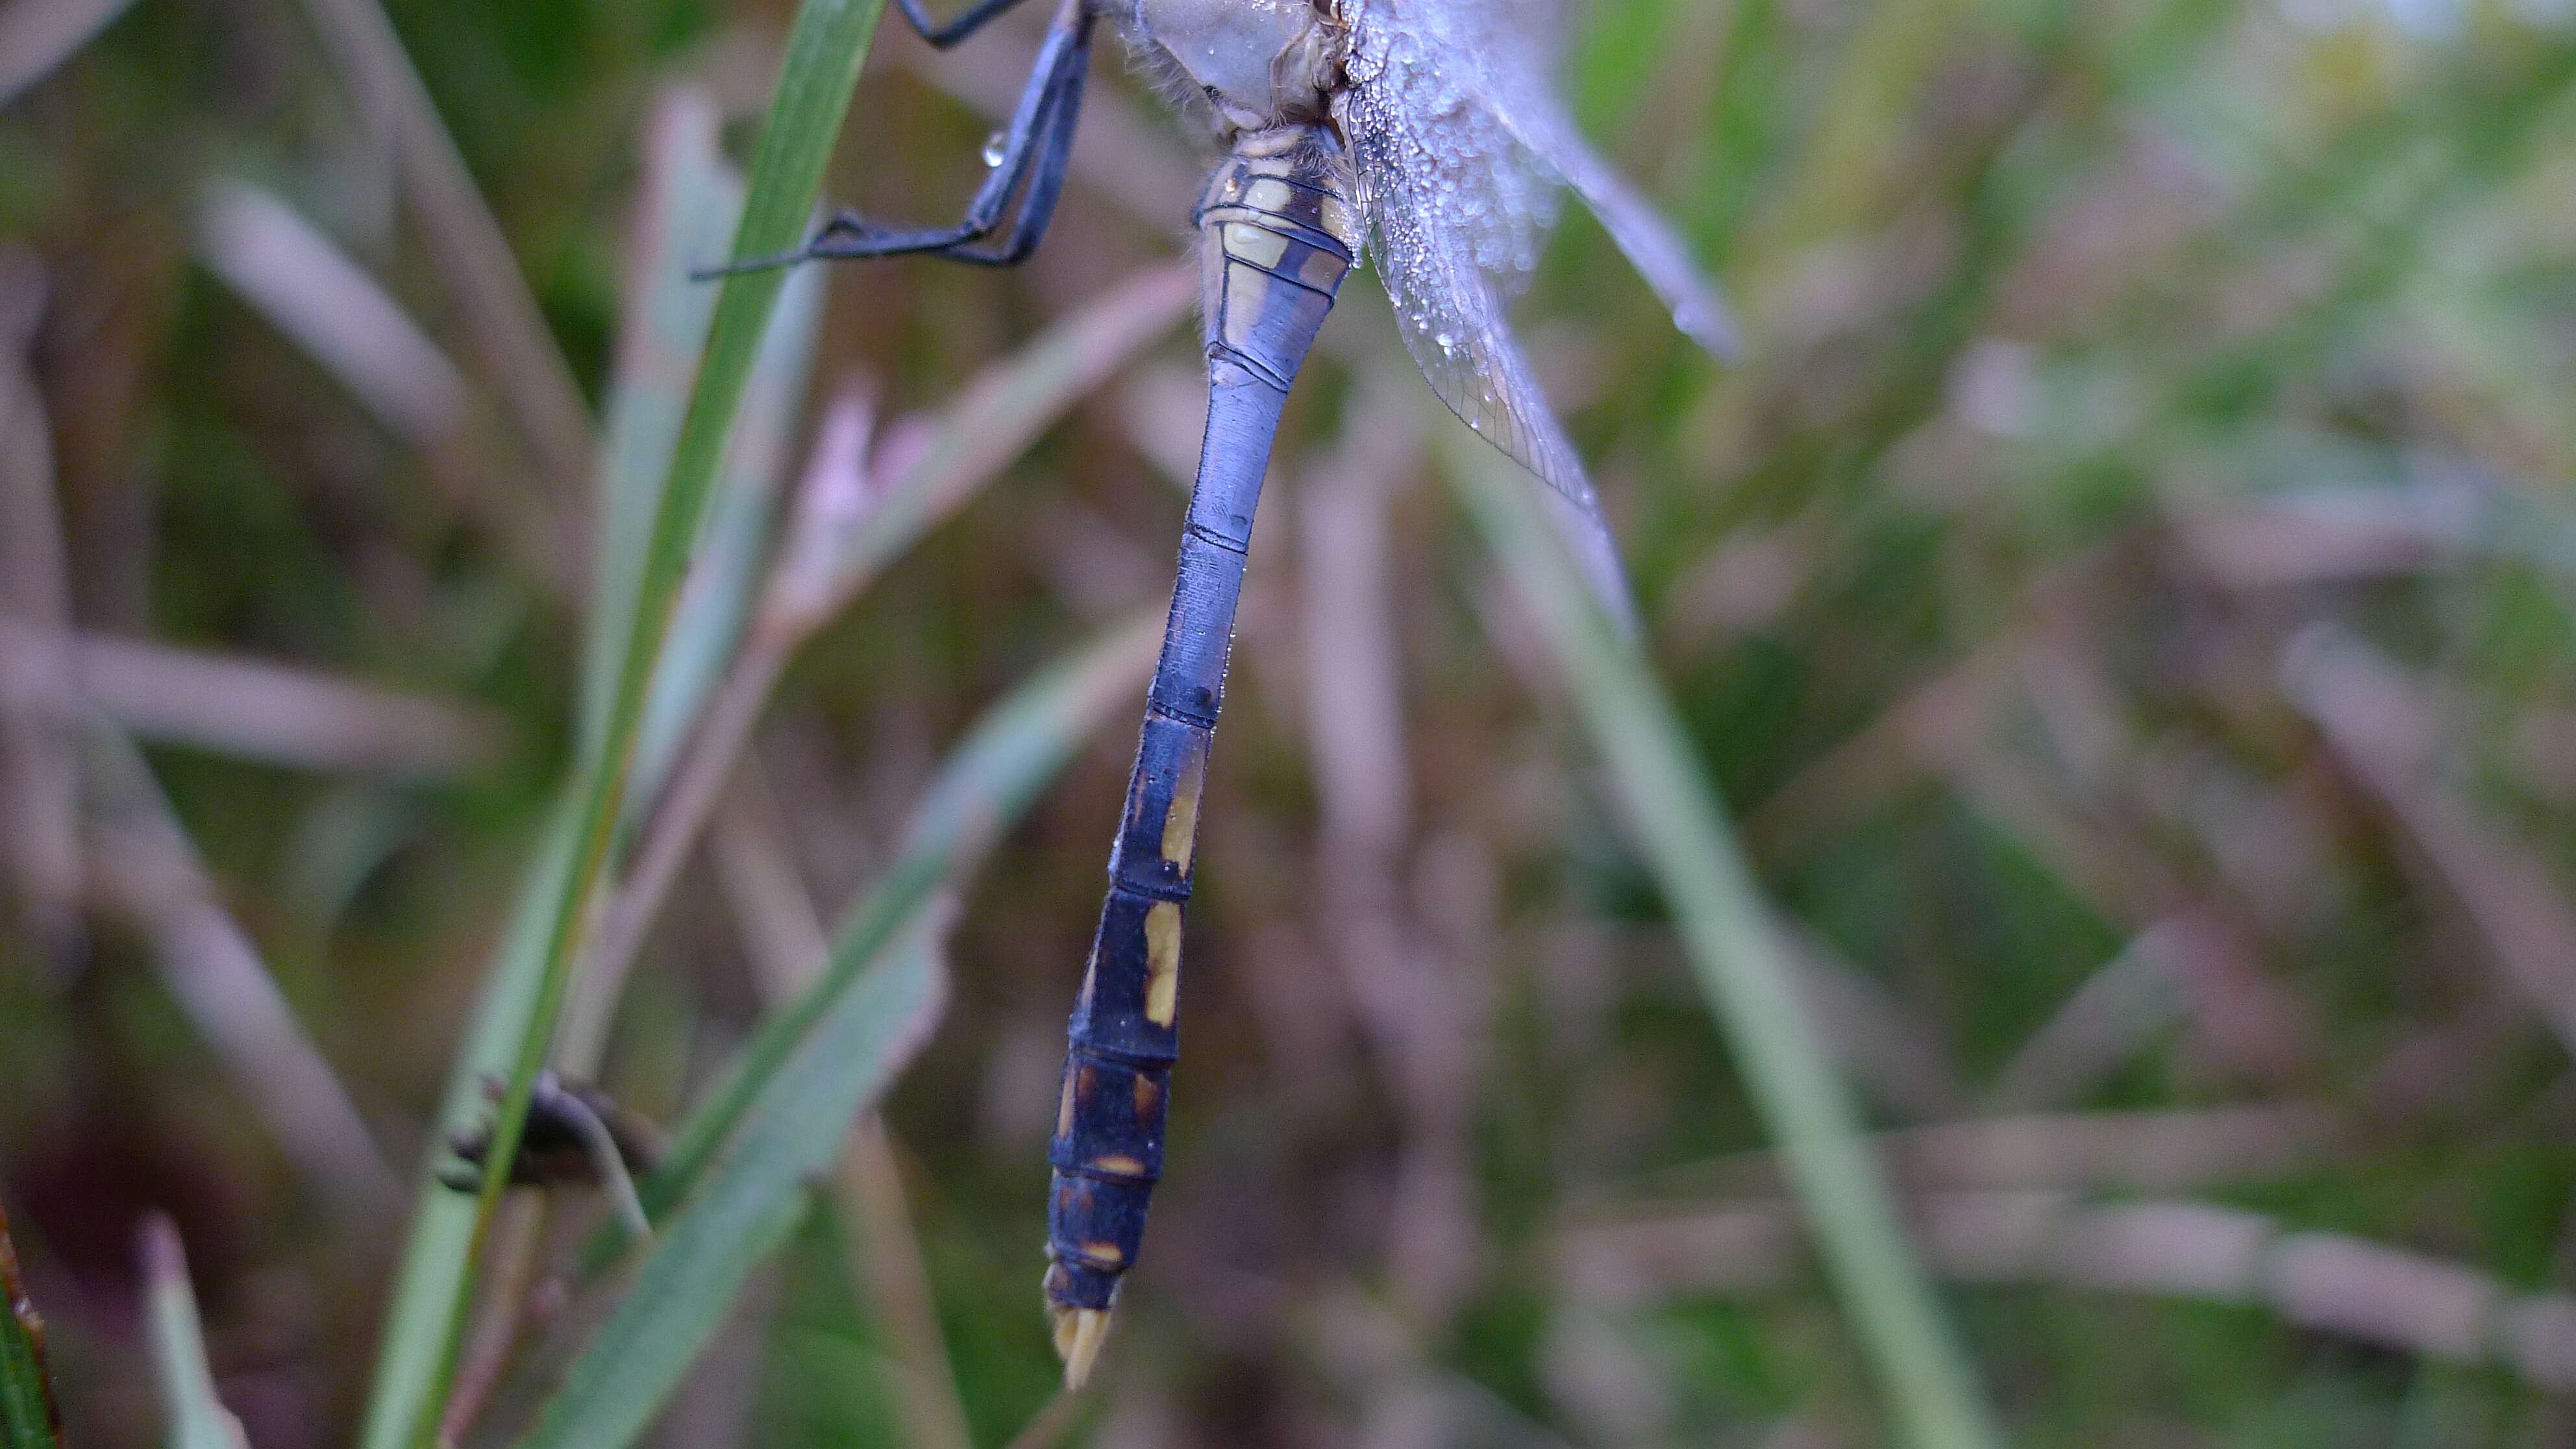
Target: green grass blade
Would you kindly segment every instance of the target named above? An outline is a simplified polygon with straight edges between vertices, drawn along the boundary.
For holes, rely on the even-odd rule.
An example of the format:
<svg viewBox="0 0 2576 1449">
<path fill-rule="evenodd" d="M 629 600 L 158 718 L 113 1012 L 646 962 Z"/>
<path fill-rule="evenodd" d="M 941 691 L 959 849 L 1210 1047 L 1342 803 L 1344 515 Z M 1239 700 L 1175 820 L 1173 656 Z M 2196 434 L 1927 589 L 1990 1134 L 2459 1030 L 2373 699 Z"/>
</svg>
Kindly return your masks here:
<svg viewBox="0 0 2576 1449">
<path fill-rule="evenodd" d="M 15 1449 L 51 1449 L 60 1441 L 60 1425 L 44 1354 L 42 1322 L 25 1290 L 4 1210 L 0 1210 L 0 1443 Z"/>
<path fill-rule="evenodd" d="M 742 213 L 742 185 L 717 150 L 718 116 L 706 99 L 684 91 L 664 101 L 651 122 L 645 187 L 631 262 L 637 271 L 619 319 L 617 346 L 604 412 L 597 526 L 601 563 L 593 572 L 579 713 L 582 749 L 595 752 L 613 704 L 625 640 L 631 631 L 654 520 L 669 475 L 697 364 L 712 325 L 719 289 L 690 279 L 690 269 L 725 246 Z"/>
<path fill-rule="evenodd" d="M 179 1235 L 168 1218 L 155 1214 L 144 1222 L 141 1246 L 155 1365 L 170 1429 L 170 1449 L 245 1449 L 240 1426 L 217 1398 L 203 1340 L 202 1328 Z"/>
<path fill-rule="evenodd" d="M 580 800 L 569 869 L 549 905 L 545 946 L 537 961 L 532 1003 L 512 1056 L 508 1087 L 492 1119 L 488 1164 L 468 1251 L 456 1265 L 435 1347 L 437 1366 L 405 1434 L 413 1443 L 432 1432 L 437 1403 L 444 1398 L 473 1278 L 473 1252 L 501 1199 L 522 1134 L 533 1083 L 549 1051 L 579 951 L 591 899 L 605 870 L 622 815 L 652 679 L 733 427 L 785 275 L 774 269 L 726 278 L 665 487 L 657 503 L 605 728 L 582 760 L 576 798 Z M 798 239 L 819 198 L 823 176 L 882 7 L 882 0 L 805 0 L 789 38 L 781 77 L 753 164 L 735 256 L 781 252 Z M 396 1350 L 424 1354 L 429 1344 L 403 1344 Z"/>
<path fill-rule="evenodd" d="M 390 1306 L 360 1443 L 368 1449 L 400 1449 L 423 1419 L 434 1419 L 443 1397 L 443 1364 L 450 1323 L 463 1294 L 459 1276 L 473 1249 L 477 1203 L 444 1186 L 431 1173 L 448 1146 L 439 1139 L 431 1144 Z M 554 810 L 515 912 L 502 937 L 467 1044 L 456 1061 L 437 1120 L 452 1124 L 472 1121 L 485 1107 L 482 1080 L 504 1070 L 531 1014 L 552 903 L 571 871 L 574 820 L 567 803 Z"/>
<path fill-rule="evenodd" d="M 632 810 L 651 810 L 690 728 L 737 649 L 764 575 L 774 523 L 790 467 L 788 452 L 796 419 L 807 392 L 821 320 L 826 271 L 808 266 L 790 275 L 755 361 L 742 412 L 686 589 L 649 696 L 635 768 Z"/>
<path fill-rule="evenodd" d="M 1136 703 L 1159 640 L 1161 609 L 1123 624 L 1077 655 L 1043 672 L 987 715 L 962 742 L 921 800 L 895 861 L 842 924 L 830 966 L 800 999 L 766 1018 L 722 1084 L 682 1123 L 660 1168 L 640 1185 L 646 1208 L 657 1217 L 689 1193 L 735 1127 L 887 944 L 901 937 L 943 888 L 954 884 L 1030 804 L 1118 705 Z M 595 1265 L 620 1232 L 610 1223 L 591 1257 Z"/>
<path fill-rule="evenodd" d="M 1923 1449 L 1994 1449 L 2004 1443 L 1904 1235 L 1844 1084 L 1834 1073 L 1795 988 L 1762 897 L 1669 701 L 1641 659 L 1599 608 L 1541 512 L 1534 490 L 1509 462 L 1461 437 L 1447 473 L 1455 490 L 1532 609 L 1583 724 L 1607 765 L 1625 822 L 1667 902 L 1710 1008 L 1785 1159 L 1828 1268 L 1879 1371 L 1907 1441 Z"/>
<path fill-rule="evenodd" d="M 833 1166 L 859 1113 L 880 1096 L 936 1018 L 943 987 L 937 938 L 945 934 L 947 912 L 934 908 L 914 912 L 910 930 L 895 950 L 866 952 L 858 979 L 832 1002 L 811 1033 L 763 1087 L 751 1109 L 739 1144 L 712 1175 L 705 1191 L 660 1235 L 618 1308 L 571 1370 L 523 1443 L 534 1449 L 617 1449 L 637 1437 L 726 1318 L 746 1277 L 793 1230 L 811 1204 L 812 1184 Z"/>
</svg>

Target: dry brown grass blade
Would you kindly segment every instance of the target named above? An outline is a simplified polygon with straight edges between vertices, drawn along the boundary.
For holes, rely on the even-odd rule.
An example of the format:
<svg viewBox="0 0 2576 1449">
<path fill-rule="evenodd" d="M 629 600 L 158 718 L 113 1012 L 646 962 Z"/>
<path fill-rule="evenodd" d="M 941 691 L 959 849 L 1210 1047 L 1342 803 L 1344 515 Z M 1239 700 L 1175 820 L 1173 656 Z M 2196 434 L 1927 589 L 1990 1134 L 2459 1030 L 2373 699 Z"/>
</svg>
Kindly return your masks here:
<svg viewBox="0 0 2576 1449">
<path fill-rule="evenodd" d="M 513 412 L 561 501 L 576 499 L 595 467 L 596 439 L 581 393 L 537 306 L 511 247 L 477 187 L 385 12 L 375 0 L 305 0 L 305 7 L 361 109 L 386 129 L 394 143 L 400 175 L 429 244 L 426 249 L 468 317 L 478 347 L 495 374 L 495 392 Z"/>
<path fill-rule="evenodd" d="M 50 74 L 128 8 L 132 0 L 17 0 L 0 10 L 0 105 L 5 105 Z"/>
<path fill-rule="evenodd" d="M 498 717 L 473 707 L 392 691 L 297 667 L 85 632 L 60 644 L 37 632 L 0 621 L 0 678 L 25 709 L 60 724 L 78 725 L 95 714 L 145 739 L 191 746 L 234 757 L 316 770 L 432 777 L 468 773 L 492 763 L 505 753 L 510 731 Z"/>
<path fill-rule="evenodd" d="M 205 265 L 340 384 L 386 429 L 421 453 L 430 482 L 530 578 L 563 598 L 578 592 L 577 552 L 567 549 L 563 510 L 484 457 L 493 423 L 487 402 L 397 300 L 333 241 L 276 196 L 236 179 L 215 183 L 202 204 L 197 230 L 197 250 Z"/>
<path fill-rule="evenodd" d="M 742 750 L 795 650 L 822 616 L 795 628 L 776 627 L 772 610 L 751 628 L 680 748 L 668 782 L 619 881 L 601 909 L 558 1046 L 558 1061 L 577 1076 L 594 1070 L 611 1015 L 647 933 L 714 815 Z M 771 568 L 770 593 L 805 566 L 816 530 L 808 523 L 819 511 L 864 510 L 874 489 L 866 471 L 874 425 L 873 402 L 863 390 L 851 390 L 826 407 L 797 494 L 798 510 Z"/>
<path fill-rule="evenodd" d="M 2401 823 L 2444 890 L 2459 901 L 2510 980 L 2570 1052 L 2576 1052 L 2576 911 L 2548 870 L 2529 853 L 2497 837 L 2435 773 L 2446 751 L 2437 712 L 2398 671 L 2359 640 L 2328 625 L 2316 625 L 2292 639 L 2281 657 L 2285 688 L 2319 726 L 2339 757 Z"/>
<path fill-rule="evenodd" d="M 26 605 L 18 623 L 0 618 L 0 682 L 0 701 L 25 702 L 32 694 L 21 668 L 72 665 L 76 676 L 51 690 L 52 702 L 70 706 L 42 724 L 71 749 L 66 787 L 89 806 L 88 849 L 72 876 L 112 907 L 131 915 L 150 934 L 165 983 L 211 1048 L 242 1087 L 318 1197 L 354 1218 L 383 1210 L 401 1197 L 398 1184 L 335 1074 L 297 1022 L 256 949 L 225 908 L 200 858 L 138 750 L 122 731 L 85 711 L 78 645 L 45 628 L 67 620 L 62 542 L 49 491 L 28 492 L 45 478 L 9 476 L 10 564 L 26 563 L 9 599 Z M 40 425 L 41 414 L 23 406 L 12 409 L 19 427 Z M 11 348 L 0 381 L 24 384 Z M 22 708 L 0 711 L 12 722 L 28 717 Z"/>
<path fill-rule="evenodd" d="M 294 340 L 386 424 L 417 447 L 445 446 L 465 423 L 470 390 L 455 366 L 399 305 L 341 250 L 277 197 L 242 181 L 217 182 L 206 198 L 199 224 L 199 246 L 207 266 Z"/>
<path fill-rule="evenodd" d="M 499 1385 L 519 1337 L 525 1301 L 535 1280 L 548 1208 L 543 1196 L 524 1192 L 505 1202 L 494 1225 L 478 1301 L 462 1345 L 449 1398 L 441 1410 L 438 1433 L 442 1449 L 462 1443 Z"/>
<path fill-rule="evenodd" d="M 1963 1119 L 1879 1134 L 1872 1142 L 1892 1180 L 1914 1189 L 2028 1190 L 2177 1192 L 2292 1175 L 2347 1159 L 2360 1140 L 2349 1116 L 2322 1102 L 2286 1101 L 2197 1109 L 1994 1116 Z M 1783 1182 L 1775 1153 L 1757 1150 L 1667 1171 L 1620 1188 L 1623 1199 L 1746 1196 L 1775 1192 Z"/>
<path fill-rule="evenodd" d="M 1086 1396 L 1059 1391 L 1009 1442 L 1005 1449 L 1056 1449 L 1072 1431 L 1083 1408 L 1088 1401 Z"/>
<path fill-rule="evenodd" d="M 2260 1214 L 2182 1199 L 2089 1206 L 2071 1193 L 2039 1192 L 1932 1192 L 1912 1201 L 1925 1258 L 1946 1276 L 1968 1281 L 2183 1298 L 2256 1308 L 2298 1326 L 2453 1363 L 2501 1368 L 2549 1391 L 2576 1391 L 2576 1295 L 2527 1292 L 2469 1267 L 2339 1234 L 2296 1231 Z M 1803 1233 L 1796 1212 L 1783 1202 L 1751 1202 L 1567 1230 L 1557 1241 L 1557 1280 L 1570 1297 L 1607 1308 L 1703 1295 L 1737 1296 L 1775 1292 L 1798 1278 Z"/>
<path fill-rule="evenodd" d="M 212 1051 L 251 1101 L 314 1192 L 355 1221 L 375 1220 L 403 1199 L 402 1179 L 387 1165 L 337 1075 L 301 1026 L 250 938 L 226 910 L 214 883 L 134 745 L 109 727 L 98 727 L 87 734 L 85 792 L 93 806 L 89 874 L 103 904 L 135 920 L 150 936 L 163 981 Z"/>
<path fill-rule="evenodd" d="M 2186 1015 L 2185 989 L 2167 946 L 2165 927 L 2157 924 L 2138 934 L 2109 962 L 2094 971 L 1996 1072 L 1985 1099 L 1989 1111 L 2024 1112 L 2072 1103 L 2100 1083 L 2156 1035 L 2179 1024 Z"/>
<path fill-rule="evenodd" d="M 1442 1332 L 1472 1288 L 1480 1249 L 1472 1136 L 1493 995 L 1467 938 L 1491 934 L 1491 891 L 1474 887 L 1450 893 L 1465 918 L 1442 928 L 1417 911 L 1404 887 L 1428 861 L 1417 857 L 1403 700 L 1397 574 L 1387 534 L 1390 500 L 1423 466 L 1418 407 L 1406 386 L 1370 386 L 1335 447 L 1305 473 L 1295 496 L 1311 767 L 1320 800 L 1315 928 L 1388 1077 L 1397 1084 L 1388 1112 L 1403 1135 L 1383 1253 L 1396 1297 L 1410 1323 L 1429 1336 Z"/>
<path fill-rule="evenodd" d="M 30 640 L 34 673 L 61 670 L 70 609 L 49 418 L 23 359 L 24 348 L 44 297 L 35 265 L 0 257 L 0 404 L 0 629 Z M 61 721 L 48 719 L 21 684 L 23 675 L 13 662 L 0 665 L 0 817 L 8 820 L 4 847 L 8 869 L 29 918 L 57 953 L 68 952 L 76 935 L 81 880 L 77 749 Z"/>
<path fill-rule="evenodd" d="M 782 568 L 764 614 L 806 628 L 835 612 L 926 530 L 955 512 L 1006 469 L 1077 400 L 1093 391 L 1186 316 L 1198 294 L 1196 263 L 1150 264 L 979 375 L 931 419 L 916 448 L 879 470 L 878 492 L 857 515 L 796 521 L 816 536 L 813 545 L 782 555 Z"/>
<path fill-rule="evenodd" d="M 2231 1070 L 2255 1080 L 2278 1082 L 2294 1077 L 2314 1059 L 2315 1024 L 2291 994 L 2265 972 L 2243 930 L 2199 895 L 2190 879 L 2124 824 L 2095 819 L 2059 798 L 2020 756 L 1993 739 L 1989 719 L 2004 691 L 2027 682 L 2047 652 L 2036 630 L 2012 630 L 1917 689 L 1880 719 L 1783 787 L 1751 817 L 1747 832 L 1770 848 L 1794 853 L 1918 781 L 1944 778 L 1986 822 L 2009 836 L 2108 922 L 2135 927 L 2154 925 L 2160 950 L 2182 984 L 2187 1015 L 2205 1043 Z M 2063 594 L 2074 565 L 2035 592 L 2043 601 Z M 2078 998 L 2066 1005 L 2090 1013 L 2104 1002 Z M 2045 1050 L 2065 1050 L 2072 1040 L 2056 1039 Z M 2097 1030 L 2109 1022 L 2069 1023 Z"/>
<path fill-rule="evenodd" d="M 175 1224 L 165 1215 L 155 1211 L 144 1218 L 138 1238 L 139 1265 L 171 1449 L 250 1449 L 241 1422 L 218 1397 L 184 1249 Z"/>
<path fill-rule="evenodd" d="M 1897 793 L 1950 767 L 1977 737 L 1998 692 L 2013 679 L 2030 640 L 2026 632 L 2012 630 L 1918 685 L 1885 714 L 1793 777 L 1746 815 L 1744 830 L 1748 842 L 1764 855 L 1795 855 Z"/>
</svg>

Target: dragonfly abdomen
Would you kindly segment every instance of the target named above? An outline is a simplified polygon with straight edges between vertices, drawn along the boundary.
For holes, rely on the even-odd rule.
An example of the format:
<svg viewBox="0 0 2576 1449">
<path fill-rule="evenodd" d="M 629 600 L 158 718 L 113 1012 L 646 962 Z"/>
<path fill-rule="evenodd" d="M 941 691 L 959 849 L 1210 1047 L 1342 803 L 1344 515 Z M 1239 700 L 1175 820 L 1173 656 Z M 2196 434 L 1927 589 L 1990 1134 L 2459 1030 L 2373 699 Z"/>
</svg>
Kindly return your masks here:
<svg viewBox="0 0 2576 1449">
<path fill-rule="evenodd" d="M 1210 407 L 1165 636 L 1110 867 L 1110 885 L 1072 1022 L 1053 1144 L 1046 1293 L 1069 1380 L 1079 1384 L 1096 1357 L 1120 1279 L 1137 1257 L 1152 1186 L 1160 1176 L 1170 1068 L 1175 1058 L 1183 906 L 1189 896 L 1200 803 L 1262 478 L 1288 392 L 1358 250 L 1349 170 L 1338 143 L 1319 129 L 1301 127 L 1241 136 L 1201 204 Z"/>
</svg>

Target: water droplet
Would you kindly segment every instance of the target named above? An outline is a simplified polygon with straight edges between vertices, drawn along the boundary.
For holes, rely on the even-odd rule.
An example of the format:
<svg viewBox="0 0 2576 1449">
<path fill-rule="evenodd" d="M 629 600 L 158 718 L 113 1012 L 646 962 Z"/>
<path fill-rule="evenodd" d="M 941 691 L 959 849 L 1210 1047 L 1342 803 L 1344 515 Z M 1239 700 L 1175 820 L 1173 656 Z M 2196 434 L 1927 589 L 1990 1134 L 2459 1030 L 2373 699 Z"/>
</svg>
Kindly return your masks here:
<svg viewBox="0 0 2576 1449">
<path fill-rule="evenodd" d="M 998 167 L 1007 157 L 1007 139 L 1004 132 L 997 130 L 988 135 L 981 154 L 985 165 L 989 168 Z"/>
<path fill-rule="evenodd" d="M 1470 428 L 1481 433 L 1483 426 L 1483 420 L 1480 418 L 1468 418 Z"/>
<path fill-rule="evenodd" d="M 1454 355 L 1456 343 L 1454 336 L 1448 332 L 1442 331 L 1434 335 L 1433 341 L 1440 349 L 1444 355 Z"/>
</svg>

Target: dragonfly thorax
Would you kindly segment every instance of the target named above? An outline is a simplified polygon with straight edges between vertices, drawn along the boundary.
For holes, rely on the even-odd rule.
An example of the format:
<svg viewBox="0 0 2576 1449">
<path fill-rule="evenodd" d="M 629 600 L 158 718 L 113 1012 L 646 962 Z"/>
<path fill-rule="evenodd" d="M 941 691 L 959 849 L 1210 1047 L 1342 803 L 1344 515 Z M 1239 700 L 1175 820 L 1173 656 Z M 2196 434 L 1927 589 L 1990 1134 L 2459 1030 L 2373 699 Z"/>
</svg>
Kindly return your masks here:
<svg viewBox="0 0 2576 1449">
<path fill-rule="evenodd" d="M 1228 131 L 1253 131 L 1290 123 L 1319 121 L 1326 116 L 1331 94 L 1340 87 L 1345 35 L 1317 0 L 1132 0 L 1131 25 L 1138 45 L 1207 99 Z"/>
</svg>

